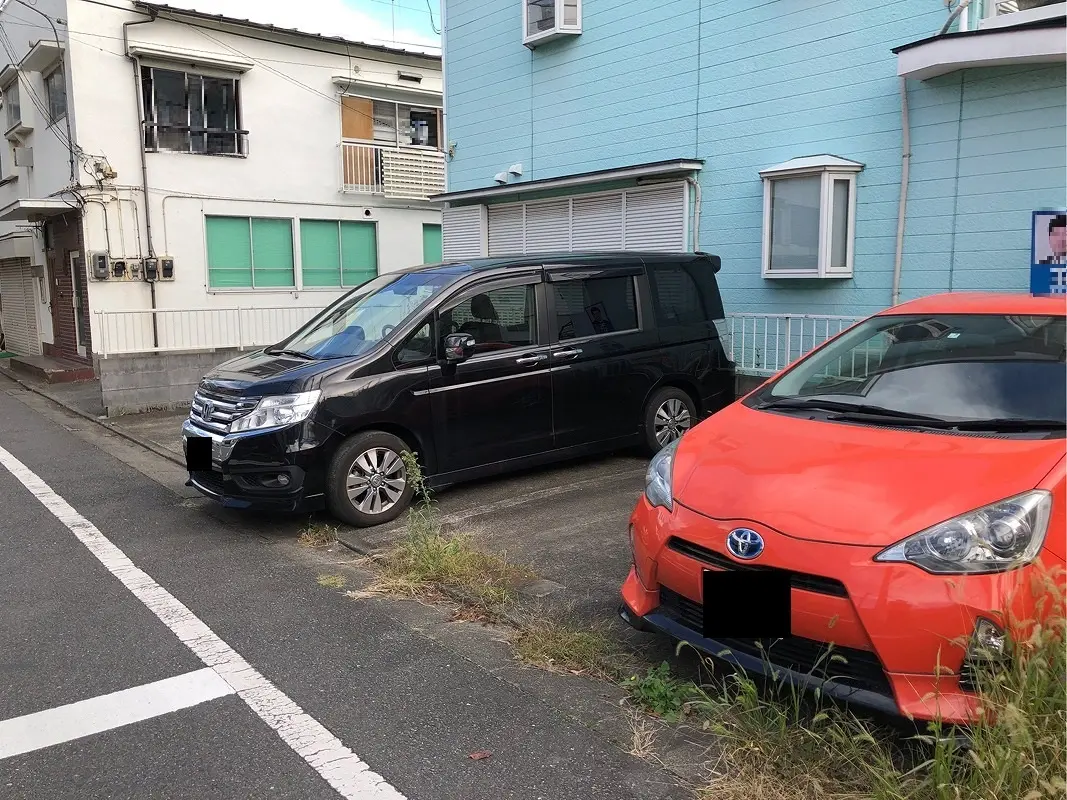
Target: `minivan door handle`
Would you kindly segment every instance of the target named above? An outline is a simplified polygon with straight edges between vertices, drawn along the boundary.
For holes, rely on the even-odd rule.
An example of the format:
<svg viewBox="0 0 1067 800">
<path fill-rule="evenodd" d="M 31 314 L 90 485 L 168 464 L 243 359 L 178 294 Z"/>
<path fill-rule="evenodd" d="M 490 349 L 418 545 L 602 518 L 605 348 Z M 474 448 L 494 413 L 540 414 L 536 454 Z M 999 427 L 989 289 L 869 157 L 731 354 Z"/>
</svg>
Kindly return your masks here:
<svg viewBox="0 0 1067 800">
<path fill-rule="evenodd" d="M 515 363 L 522 366 L 527 366 L 539 363 L 547 359 L 546 354 L 536 354 L 518 358 L 517 358 Z"/>
<path fill-rule="evenodd" d="M 553 358 L 562 359 L 566 359 L 575 358 L 582 354 L 582 350 L 575 348 L 567 348 L 569 349 L 557 350 L 552 353 Z"/>
</svg>

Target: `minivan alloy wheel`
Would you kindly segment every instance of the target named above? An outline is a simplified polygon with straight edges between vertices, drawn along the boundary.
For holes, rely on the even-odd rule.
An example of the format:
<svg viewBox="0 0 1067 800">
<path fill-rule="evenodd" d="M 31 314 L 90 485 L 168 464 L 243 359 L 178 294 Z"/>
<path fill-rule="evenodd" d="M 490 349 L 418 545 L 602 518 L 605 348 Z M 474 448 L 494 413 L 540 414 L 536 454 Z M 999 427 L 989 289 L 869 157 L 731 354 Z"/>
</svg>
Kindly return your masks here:
<svg viewBox="0 0 1067 800">
<path fill-rule="evenodd" d="M 673 397 L 664 401 L 656 410 L 654 421 L 654 435 L 659 445 L 664 446 L 680 438 L 692 425 L 692 417 L 689 410 L 683 402 L 679 399 Z"/>
<path fill-rule="evenodd" d="M 349 498 L 355 508 L 366 514 L 380 514 L 390 511 L 402 497 L 407 487 L 406 467 L 400 455 L 390 449 L 382 447 L 373 447 L 361 453 L 354 461 L 347 477 L 346 490 Z"/>
</svg>

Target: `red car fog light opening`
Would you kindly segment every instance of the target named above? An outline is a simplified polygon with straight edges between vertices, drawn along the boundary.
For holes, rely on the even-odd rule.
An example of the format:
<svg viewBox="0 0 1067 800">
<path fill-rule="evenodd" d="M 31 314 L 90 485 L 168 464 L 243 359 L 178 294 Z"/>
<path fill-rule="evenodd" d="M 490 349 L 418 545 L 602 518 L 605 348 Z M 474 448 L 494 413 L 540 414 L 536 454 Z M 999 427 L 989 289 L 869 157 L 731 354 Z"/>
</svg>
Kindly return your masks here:
<svg viewBox="0 0 1067 800">
<path fill-rule="evenodd" d="M 984 617 L 977 617 L 960 672 L 960 687 L 966 691 L 976 691 L 981 681 L 980 675 L 996 669 L 1008 660 L 1008 647 L 1004 629 L 994 622 Z"/>
</svg>

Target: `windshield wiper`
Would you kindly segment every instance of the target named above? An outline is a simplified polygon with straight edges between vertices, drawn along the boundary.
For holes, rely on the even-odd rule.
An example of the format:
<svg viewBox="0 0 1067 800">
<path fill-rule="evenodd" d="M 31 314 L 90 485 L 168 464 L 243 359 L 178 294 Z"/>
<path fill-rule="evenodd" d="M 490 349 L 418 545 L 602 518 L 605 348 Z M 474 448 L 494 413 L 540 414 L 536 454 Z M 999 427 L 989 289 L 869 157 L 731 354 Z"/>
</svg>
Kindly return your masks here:
<svg viewBox="0 0 1067 800">
<path fill-rule="evenodd" d="M 302 351 L 286 349 L 277 350 L 265 349 L 264 352 L 269 355 L 287 355 L 310 360 L 318 360 L 317 357 Z"/>
<path fill-rule="evenodd" d="M 955 423 L 953 427 L 960 430 L 977 431 L 1001 431 L 1010 432 L 1021 431 L 1064 430 L 1067 426 L 1067 421 L 1051 419 L 1023 418 L 990 418 L 963 421 Z"/>
<path fill-rule="evenodd" d="M 920 424 L 951 425 L 951 422 L 940 417 L 895 410 L 878 406 L 829 400 L 814 399 L 783 398 L 764 402 L 754 407 L 759 410 L 818 410 L 869 417 L 873 419 L 890 420 Z"/>
</svg>

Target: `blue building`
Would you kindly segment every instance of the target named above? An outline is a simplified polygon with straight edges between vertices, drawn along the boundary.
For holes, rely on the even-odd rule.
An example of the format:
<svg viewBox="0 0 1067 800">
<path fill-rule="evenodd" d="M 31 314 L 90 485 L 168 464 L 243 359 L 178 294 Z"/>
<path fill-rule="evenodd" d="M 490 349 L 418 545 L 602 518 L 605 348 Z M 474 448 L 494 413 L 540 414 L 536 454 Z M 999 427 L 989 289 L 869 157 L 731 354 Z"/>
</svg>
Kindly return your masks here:
<svg viewBox="0 0 1067 800">
<path fill-rule="evenodd" d="M 945 0 L 898 0 L 876 3 L 827 0 L 444 0 L 445 135 L 449 157 L 443 231 L 446 259 L 540 250 L 699 248 L 723 257 L 720 281 L 729 310 L 771 324 L 776 315 L 807 315 L 811 335 L 821 316 L 831 334 L 837 318 L 861 316 L 915 296 L 951 290 L 1029 291 L 1034 212 L 1067 206 L 1066 2 L 976 0 L 946 8 Z M 1038 231 L 1038 247 L 1048 247 L 1047 232 Z"/>
</svg>

